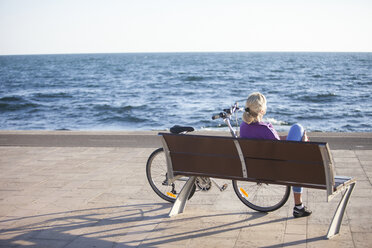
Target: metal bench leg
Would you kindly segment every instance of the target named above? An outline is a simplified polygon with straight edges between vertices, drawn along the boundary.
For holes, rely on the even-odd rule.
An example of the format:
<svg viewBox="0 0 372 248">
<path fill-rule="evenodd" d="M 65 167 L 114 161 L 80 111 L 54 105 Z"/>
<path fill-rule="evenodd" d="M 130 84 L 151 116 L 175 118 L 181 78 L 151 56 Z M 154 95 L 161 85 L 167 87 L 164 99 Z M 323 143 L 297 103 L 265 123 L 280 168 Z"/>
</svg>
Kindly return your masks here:
<svg viewBox="0 0 372 248">
<path fill-rule="evenodd" d="M 327 238 L 329 239 L 333 237 L 335 235 L 339 233 L 343 217 L 345 210 L 353 190 L 355 185 L 355 183 L 352 183 L 346 190 L 345 194 L 344 195 L 340 201 L 337 208 L 331 223 L 327 234 Z"/>
<path fill-rule="evenodd" d="M 181 190 L 173 205 L 173 206 L 169 214 L 170 218 L 171 217 L 183 212 L 186 205 L 186 201 L 187 201 L 191 192 L 193 186 L 196 180 L 196 178 L 197 177 L 193 176 L 191 177 L 190 177 Z"/>
</svg>

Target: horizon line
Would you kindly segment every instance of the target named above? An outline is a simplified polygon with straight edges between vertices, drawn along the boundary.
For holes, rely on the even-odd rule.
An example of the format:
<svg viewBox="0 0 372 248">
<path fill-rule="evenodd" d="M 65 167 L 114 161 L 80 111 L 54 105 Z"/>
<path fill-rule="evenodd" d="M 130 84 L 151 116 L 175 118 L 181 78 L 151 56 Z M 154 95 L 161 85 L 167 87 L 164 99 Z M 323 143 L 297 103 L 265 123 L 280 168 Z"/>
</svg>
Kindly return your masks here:
<svg viewBox="0 0 372 248">
<path fill-rule="evenodd" d="M 27 56 L 50 55 L 73 55 L 104 54 L 166 54 L 189 53 L 372 53 L 372 51 L 151 51 L 144 52 L 136 51 L 132 52 L 128 51 L 126 52 L 74 52 L 68 53 L 70 52 L 52 53 L 28 53 L 0 54 L 0 56 Z"/>
</svg>

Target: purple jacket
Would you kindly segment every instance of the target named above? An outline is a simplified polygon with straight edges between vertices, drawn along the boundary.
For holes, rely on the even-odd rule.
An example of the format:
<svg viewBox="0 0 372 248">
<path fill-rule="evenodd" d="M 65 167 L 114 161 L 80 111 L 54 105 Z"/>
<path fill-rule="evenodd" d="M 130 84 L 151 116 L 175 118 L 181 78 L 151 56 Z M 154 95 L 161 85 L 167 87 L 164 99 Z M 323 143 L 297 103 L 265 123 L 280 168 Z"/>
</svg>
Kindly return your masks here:
<svg viewBox="0 0 372 248">
<path fill-rule="evenodd" d="M 244 138 L 261 139 L 280 140 L 280 138 L 278 134 L 271 124 L 269 123 L 261 122 L 257 122 L 249 124 L 248 124 L 244 122 L 240 125 L 240 137 Z"/>
</svg>

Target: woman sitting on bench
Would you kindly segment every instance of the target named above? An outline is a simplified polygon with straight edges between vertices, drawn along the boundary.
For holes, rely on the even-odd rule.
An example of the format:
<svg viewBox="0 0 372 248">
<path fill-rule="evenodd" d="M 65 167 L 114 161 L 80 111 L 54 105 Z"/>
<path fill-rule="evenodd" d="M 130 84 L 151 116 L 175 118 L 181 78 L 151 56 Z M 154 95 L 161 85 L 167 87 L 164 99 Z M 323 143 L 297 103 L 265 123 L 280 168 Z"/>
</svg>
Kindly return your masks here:
<svg viewBox="0 0 372 248">
<path fill-rule="evenodd" d="M 308 141 L 306 133 L 301 125 L 297 124 L 293 125 L 289 131 L 288 136 L 284 136 L 280 137 L 276 131 L 270 123 L 262 122 L 262 119 L 266 112 L 267 107 L 266 104 L 266 99 L 264 95 L 258 92 L 256 92 L 251 94 L 248 98 L 246 102 L 245 109 L 243 116 L 243 121 L 240 127 L 240 137 L 244 138 L 261 139 L 265 139 L 278 140 L 283 139 L 295 141 Z M 312 212 L 305 207 L 302 202 L 302 187 L 292 187 L 294 195 L 295 206 L 293 210 L 293 215 L 295 218 L 309 216 Z"/>
</svg>

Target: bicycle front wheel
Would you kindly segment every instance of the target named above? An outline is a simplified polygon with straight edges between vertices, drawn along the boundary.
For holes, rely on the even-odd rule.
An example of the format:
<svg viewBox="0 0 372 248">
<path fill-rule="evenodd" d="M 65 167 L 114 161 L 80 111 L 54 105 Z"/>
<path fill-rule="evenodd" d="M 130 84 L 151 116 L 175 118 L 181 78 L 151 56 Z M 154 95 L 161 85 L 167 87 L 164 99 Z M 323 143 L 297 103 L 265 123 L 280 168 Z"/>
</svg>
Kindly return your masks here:
<svg viewBox="0 0 372 248">
<path fill-rule="evenodd" d="M 146 172 L 148 181 L 151 187 L 155 192 L 159 196 L 163 199 L 169 202 L 173 203 L 183 187 L 189 178 L 190 177 L 183 177 L 168 185 L 167 176 L 167 166 L 165 153 L 163 148 L 159 148 L 153 152 L 149 157 L 146 166 Z M 192 190 L 188 199 L 192 197 L 195 192 L 196 187 L 194 183 Z"/>
<path fill-rule="evenodd" d="M 233 180 L 232 182 L 234 190 L 239 199 L 246 205 L 250 208 L 257 211 L 264 212 L 270 212 L 278 209 L 284 205 L 287 201 L 289 197 L 290 193 L 290 186 L 271 184 L 253 182 L 243 181 L 239 181 Z"/>
</svg>

